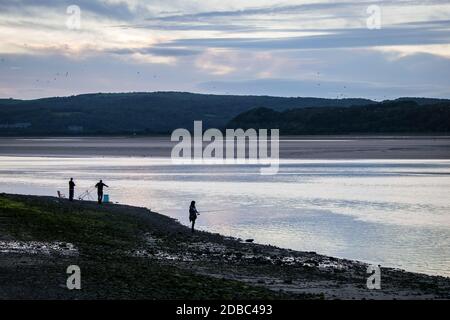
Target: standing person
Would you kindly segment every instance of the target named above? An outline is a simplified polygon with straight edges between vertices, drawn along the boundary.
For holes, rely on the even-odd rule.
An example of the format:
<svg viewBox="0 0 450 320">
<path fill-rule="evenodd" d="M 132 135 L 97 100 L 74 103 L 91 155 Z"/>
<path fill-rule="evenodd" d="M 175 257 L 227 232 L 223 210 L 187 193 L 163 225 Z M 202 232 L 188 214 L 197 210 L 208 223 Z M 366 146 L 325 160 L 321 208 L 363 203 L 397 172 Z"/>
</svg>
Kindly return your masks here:
<svg viewBox="0 0 450 320">
<path fill-rule="evenodd" d="M 103 183 L 101 179 L 95 186 L 97 188 L 98 200 L 98 204 L 101 204 L 103 199 L 103 188 L 104 186 L 109 187 L 109 186 Z"/>
<path fill-rule="evenodd" d="M 71 179 L 70 177 L 69 186 L 69 201 L 73 201 L 74 195 L 74 189 L 76 185 L 75 184 L 72 177 Z"/>
<path fill-rule="evenodd" d="M 189 220 L 192 224 L 191 230 L 193 234 L 194 232 L 194 228 L 195 222 L 199 213 L 196 208 L 195 205 L 195 201 L 191 201 L 191 203 L 189 209 Z"/>
</svg>

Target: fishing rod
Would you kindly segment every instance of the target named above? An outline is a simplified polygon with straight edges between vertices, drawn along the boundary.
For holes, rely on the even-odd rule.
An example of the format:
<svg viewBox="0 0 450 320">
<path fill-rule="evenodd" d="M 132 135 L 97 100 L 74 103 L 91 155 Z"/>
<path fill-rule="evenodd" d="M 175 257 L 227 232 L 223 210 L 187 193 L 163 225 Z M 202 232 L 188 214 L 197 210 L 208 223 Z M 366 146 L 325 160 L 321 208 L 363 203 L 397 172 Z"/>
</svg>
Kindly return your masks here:
<svg viewBox="0 0 450 320">
<path fill-rule="evenodd" d="M 80 194 L 79 193 L 78 199 L 81 200 L 85 200 L 87 198 L 89 200 L 93 200 L 94 198 L 92 194 L 90 193 L 93 193 L 95 189 L 95 186 L 92 186 L 90 187 Z"/>
<path fill-rule="evenodd" d="M 218 212 L 229 211 L 229 209 L 223 209 L 221 210 L 213 210 L 203 211 L 199 211 L 199 213 L 207 213 Z"/>
</svg>

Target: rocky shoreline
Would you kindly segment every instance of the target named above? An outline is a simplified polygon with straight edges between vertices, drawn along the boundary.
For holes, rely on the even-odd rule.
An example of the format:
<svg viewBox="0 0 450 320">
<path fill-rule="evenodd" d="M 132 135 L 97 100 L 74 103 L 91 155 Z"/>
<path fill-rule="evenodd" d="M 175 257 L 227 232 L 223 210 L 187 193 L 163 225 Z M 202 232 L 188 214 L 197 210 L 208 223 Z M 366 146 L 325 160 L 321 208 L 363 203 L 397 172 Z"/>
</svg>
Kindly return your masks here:
<svg viewBox="0 0 450 320">
<path fill-rule="evenodd" d="M 381 268 L 381 289 L 369 290 L 365 284 L 369 275 L 365 263 L 320 255 L 313 252 L 303 252 L 246 242 L 242 240 L 202 231 L 191 234 L 189 229 L 173 219 L 143 208 L 114 204 L 98 205 L 92 202 L 78 201 L 72 203 L 64 199 L 48 197 L 0 194 L 0 299 L 450 299 L 450 278 L 413 273 L 391 268 Z M 68 290 L 66 286 L 66 268 L 70 265 L 79 265 L 82 273 L 82 290 Z"/>
</svg>

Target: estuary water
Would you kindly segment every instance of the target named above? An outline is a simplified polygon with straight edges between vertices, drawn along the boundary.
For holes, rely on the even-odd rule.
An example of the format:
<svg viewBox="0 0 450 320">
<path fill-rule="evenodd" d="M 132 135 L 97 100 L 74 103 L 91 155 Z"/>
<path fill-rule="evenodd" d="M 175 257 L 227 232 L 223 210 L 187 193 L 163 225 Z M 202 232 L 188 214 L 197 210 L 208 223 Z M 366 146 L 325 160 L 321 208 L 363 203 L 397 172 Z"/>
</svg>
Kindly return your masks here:
<svg viewBox="0 0 450 320">
<path fill-rule="evenodd" d="M 291 139 L 281 144 L 282 156 L 279 173 L 271 176 L 260 175 L 258 165 L 174 165 L 168 155 L 172 144 L 163 138 L 122 139 L 100 138 L 21 139 L 16 138 L 0 139 L 0 192 L 56 196 L 57 189 L 67 194 L 67 181 L 71 176 L 76 180 L 76 197 L 89 190 L 84 199 L 95 198 L 94 185 L 100 178 L 111 187 L 106 191 L 112 202 L 146 207 L 177 219 L 184 224 L 188 225 L 188 208 L 191 200 L 195 200 L 201 214 L 197 222 L 197 228 L 244 239 L 251 238 L 257 242 L 344 258 L 353 259 L 423 273 L 450 276 L 450 160 L 448 139 L 416 139 L 406 137 L 402 140 L 387 138 L 375 140 L 363 138 L 334 138 Z"/>
</svg>

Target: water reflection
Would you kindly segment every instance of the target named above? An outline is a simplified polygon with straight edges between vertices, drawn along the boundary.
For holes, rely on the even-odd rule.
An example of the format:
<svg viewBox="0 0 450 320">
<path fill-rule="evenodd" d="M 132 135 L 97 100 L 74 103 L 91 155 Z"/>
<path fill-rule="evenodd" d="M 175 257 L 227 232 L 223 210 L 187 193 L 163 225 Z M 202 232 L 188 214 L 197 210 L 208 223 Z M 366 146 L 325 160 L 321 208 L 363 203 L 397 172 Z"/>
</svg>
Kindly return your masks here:
<svg viewBox="0 0 450 320">
<path fill-rule="evenodd" d="M 187 209 L 191 200 L 197 200 L 199 211 L 226 210 L 202 214 L 197 222 L 199 228 L 243 238 L 253 238 L 260 242 L 296 249 L 361 260 L 433 274 L 450 275 L 450 201 L 448 194 L 450 187 L 450 161 L 434 160 L 286 160 L 281 163 L 280 174 L 273 176 L 260 176 L 258 166 L 173 166 L 167 158 L 123 157 L 81 157 L 77 158 L 19 157 L 0 157 L 0 192 L 56 195 L 56 190 L 65 190 L 69 176 L 75 177 L 77 184 L 77 193 L 83 192 L 101 178 L 110 186 L 108 190 L 111 200 L 123 203 L 147 207 L 178 219 L 184 224 L 188 223 Z"/>
</svg>

